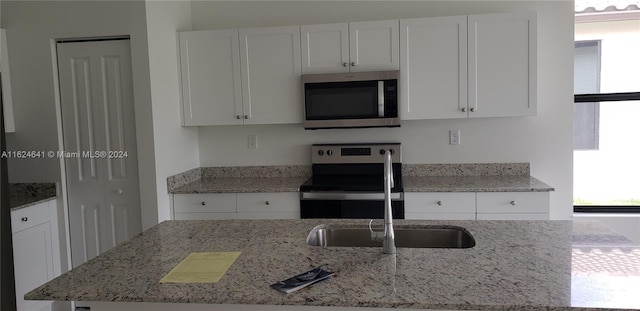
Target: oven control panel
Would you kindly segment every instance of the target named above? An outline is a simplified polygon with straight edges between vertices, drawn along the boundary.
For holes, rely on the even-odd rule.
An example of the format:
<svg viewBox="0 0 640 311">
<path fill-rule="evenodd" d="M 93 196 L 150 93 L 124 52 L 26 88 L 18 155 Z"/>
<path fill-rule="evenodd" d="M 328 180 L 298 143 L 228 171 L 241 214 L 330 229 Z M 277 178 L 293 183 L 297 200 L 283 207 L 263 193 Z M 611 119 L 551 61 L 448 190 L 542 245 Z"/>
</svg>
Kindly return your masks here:
<svg viewBox="0 0 640 311">
<path fill-rule="evenodd" d="M 372 144 L 313 144 L 311 150 L 312 164 L 329 164 L 352 163 L 383 163 L 383 157 L 387 150 L 392 153 L 392 163 L 401 163 L 401 147 L 400 143 L 376 143 Z"/>
</svg>

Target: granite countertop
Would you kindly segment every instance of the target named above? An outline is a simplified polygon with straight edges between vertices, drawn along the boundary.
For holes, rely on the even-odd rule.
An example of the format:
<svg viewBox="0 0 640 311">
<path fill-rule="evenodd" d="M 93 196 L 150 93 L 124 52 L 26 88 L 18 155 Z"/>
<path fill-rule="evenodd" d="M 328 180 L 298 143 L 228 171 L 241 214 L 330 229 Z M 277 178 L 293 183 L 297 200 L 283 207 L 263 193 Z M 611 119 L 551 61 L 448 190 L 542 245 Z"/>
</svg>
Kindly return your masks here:
<svg viewBox="0 0 640 311">
<path fill-rule="evenodd" d="M 554 191 L 554 188 L 529 175 L 529 163 L 486 163 L 484 164 L 403 164 L 403 180 L 404 192 L 526 192 L 537 191 L 541 192 Z M 168 192 L 176 194 L 211 193 L 275 192 L 298 192 L 301 184 L 305 182 L 311 175 L 311 166 L 305 165 L 295 165 L 291 166 L 258 166 L 236 167 L 214 167 L 196 168 L 168 178 Z"/>
<path fill-rule="evenodd" d="M 209 221 L 166 221 L 26 294 L 26 299 L 122 302 L 154 302 L 171 303 L 367 307 L 422 309 L 527 310 L 588 310 L 599 308 L 640 309 L 640 297 L 637 293 L 637 286 L 640 282 L 640 248 L 598 223 L 580 220 L 573 221 L 428 221 L 396 220 L 395 227 L 450 225 L 465 227 L 474 237 L 477 245 L 467 249 L 415 249 L 399 248 L 396 256 L 382 254 L 381 248 L 321 247 L 307 246 L 305 240 L 308 232 L 316 225 L 329 222 L 338 226 L 366 226 L 366 220 L 308 220 L 231 220 Z M 199 251 L 238 251 L 242 253 L 220 281 L 213 284 L 160 284 L 159 280 L 190 253 Z M 337 274 L 332 278 L 291 294 L 284 294 L 272 289 L 268 285 L 321 265 Z"/>
<path fill-rule="evenodd" d="M 404 192 L 543 192 L 554 191 L 554 188 L 533 177 L 526 175 L 498 175 L 494 176 L 403 176 Z"/>
<path fill-rule="evenodd" d="M 310 177 L 277 177 L 255 178 L 248 177 L 246 178 L 213 178 L 199 179 L 177 188 L 171 190 L 171 193 L 178 194 L 211 193 L 232 193 L 255 192 L 298 192 L 301 184 L 305 182 Z"/>
<path fill-rule="evenodd" d="M 9 185 L 9 203 L 11 211 L 17 210 L 38 204 L 56 198 L 56 187 L 55 183 L 13 183 Z"/>
</svg>

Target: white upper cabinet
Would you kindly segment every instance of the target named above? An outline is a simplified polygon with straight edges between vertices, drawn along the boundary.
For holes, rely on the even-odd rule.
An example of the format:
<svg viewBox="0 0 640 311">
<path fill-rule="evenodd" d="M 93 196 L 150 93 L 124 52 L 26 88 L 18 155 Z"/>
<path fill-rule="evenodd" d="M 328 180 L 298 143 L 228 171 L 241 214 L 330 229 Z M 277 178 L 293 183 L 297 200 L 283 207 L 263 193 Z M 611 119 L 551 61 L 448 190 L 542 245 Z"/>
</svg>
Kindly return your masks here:
<svg viewBox="0 0 640 311">
<path fill-rule="evenodd" d="M 395 70 L 399 70 L 399 20 L 384 20 L 380 21 L 356 22 L 335 24 L 305 25 L 301 26 L 303 74 L 307 74 Z"/>
<path fill-rule="evenodd" d="M 402 112 L 402 120 L 489 117 L 527 116 L 536 114 L 536 18 L 534 13 L 506 13 L 496 14 L 408 19 L 401 19 L 401 94 Z"/>
<path fill-rule="evenodd" d="M 242 77 L 242 93 L 245 124 L 268 124 L 301 123 L 303 114 L 301 74 L 300 26 L 284 26 L 278 27 L 240 29 L 240 42 Z"/>
<path fill-rule="evenodd" d="M 440 118 L 464 118 L 467 114 L 461 110 L 467 107 L 467 16 L 444 17 L 406 19 L 400 20 L 401 90 L 401 113 L 402 119 L 407 120 Z"/>
<path fill-rule="evenodd" d="M 301 25 L 302 72 L 305 74 L 310 73 L 334 73 L 349 72 L 350 65 L 349 56 L 349 27 L 347 23 L 339 23 L 337 24 L 311 25 Z"/>
<path fill-rule="evenodd" d="M 472 15 L 468 17 L 468 42 L 469 48 L 468 59 L 469 117 L 502 117 L 536 115 L 536 110 L 537 48 L 536 41 L 537 26 L 535 13 L 505 13 L 500 14 Z"/>
<path fill-rule="evenodd" d="M 303 118 L 303 104 L 301 74 L 312 74 L 401 70 L 401 119 L 408 120 L 491 117 L 530 116 L 536 114 L 537 76 L 537 26 L 535 13 L 525 12 L 461 16 L 437 17 L 327 24 L 184 32 L 179 32 L 183 125 L 192 126 L 245 124 L 274 124 L 301 123 Z"/>
<path fill-rule="evenodd" d="M 190 126 L 243 124 L 243 115 L 240 66 L 240 54 L 238 29 L 228 30 L 198 31 L 179 33 L 181 76 L 182 86 L 183 124 Z"/>
<path fill-rule="evenodd" d="M 182 94 L 183 126 L 193 126 L 248 124 L 278 124 L 302 122 L 302 103 L 300 37 L 299 26 L 183 32 L 179 33 Z"/>
</svg>

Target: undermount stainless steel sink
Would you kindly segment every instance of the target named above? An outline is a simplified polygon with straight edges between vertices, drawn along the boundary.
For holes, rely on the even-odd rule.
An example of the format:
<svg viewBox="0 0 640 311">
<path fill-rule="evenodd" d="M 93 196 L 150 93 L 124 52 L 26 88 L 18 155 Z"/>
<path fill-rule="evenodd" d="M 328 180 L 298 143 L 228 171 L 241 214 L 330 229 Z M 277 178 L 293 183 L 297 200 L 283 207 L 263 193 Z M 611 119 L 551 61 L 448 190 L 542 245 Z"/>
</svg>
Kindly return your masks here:
<svg viewBox="0 0 640 311">
<path fill-rule="evenodd" d="M 428 226 L 430 227 L 412 228 L 395 227 L 395 243 L 398 248 L 470 248 L 475 246 L 475 240 L 471 234 L 465 229 L 461 227 L 449 226 Z M 336 227 L 329 225 L 319 225 L 311 230 L 307 238 L 307 244 L 312 246 L 335 247 L 382 247 L 382 242 L 372 240 L 369 228 L 363 227 L 354 228 Z"/>
</svg>

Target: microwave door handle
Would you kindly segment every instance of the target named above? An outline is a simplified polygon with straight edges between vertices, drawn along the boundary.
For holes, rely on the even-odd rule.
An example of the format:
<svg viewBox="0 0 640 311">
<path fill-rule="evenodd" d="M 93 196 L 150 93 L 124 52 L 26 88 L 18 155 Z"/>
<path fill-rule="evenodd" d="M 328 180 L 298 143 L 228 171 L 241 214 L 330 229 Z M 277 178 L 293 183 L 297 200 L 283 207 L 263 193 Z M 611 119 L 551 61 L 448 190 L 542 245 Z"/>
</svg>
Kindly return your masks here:
<svg viewBox="0 0 640 311">
<path fill-rule="evenodd" d="M 378 80 L 378 117 L 382 118 L 383 117 L 385 116 L 385 111 L 384 107 L 385 103 L 384 96 L 384 81 L 380 80 L 379 82 Z"/>
</svg>

